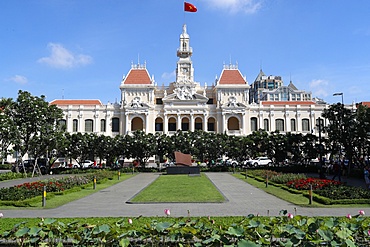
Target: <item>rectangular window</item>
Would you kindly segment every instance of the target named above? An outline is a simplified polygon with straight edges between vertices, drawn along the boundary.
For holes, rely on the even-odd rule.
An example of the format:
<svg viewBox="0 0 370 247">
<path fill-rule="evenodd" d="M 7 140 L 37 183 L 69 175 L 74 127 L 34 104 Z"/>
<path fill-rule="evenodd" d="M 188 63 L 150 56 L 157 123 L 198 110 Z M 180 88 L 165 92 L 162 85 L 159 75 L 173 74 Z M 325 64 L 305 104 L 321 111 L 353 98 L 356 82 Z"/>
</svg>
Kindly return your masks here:
<svg viewBox="0 0 370 247">
<path fill-rule="evenodd" d="M 209 123 L 207 124 L 208 126 L 208 131 L 215 131 L 215 123 Z"/>
<path fill-rule="evenodd" d="M 275 123 L 276 123 L 276 130 L 280 131 L 284 131 L 284 120 L 280 119 L 277 119 Z"/>
<path fill-rule="evenodd" d="M 78 130 L 78 121 L 79 120 L 75 119 L 73 121 L 73 132 L 77 132 Z"/>
<path fill-rule="evenodd" d="M 163 105 L 163 103 L 162 98 L 156 98 L 156 104 L 159 105 Z"/>
<path fill-rule="evenodd" d="M 188 131 L 189 129 L 189 123 L 182 123 L 181 125 L 181 129 L 184 131 Z"/>
<path fill-rule="evenodd" d="M 176 123 L 168 123 L 168 130 L 171 131 L 176 131 Z"/>
<path fill-rule="evenodd" d="M 155 131 L 163 131 L 163 123 L 155 123 Z"/>
<path fill-rule="evenodd" d="M 295 119 L 291 119 L 291 131 L 296 131 L 296 123 Z"/>
<path fill-rule="evenodd" d="M 106 120 L 105 119 L 101 119 L 101 132 L 105 132 L 106 130 Z"/>
<path fill-rule="evenodd" d="M 195 123 L 195 130 L 202 130 L 202 123 Z"/>
<path fill-rule="evenodd" d="M 93 120 L 85 120 L 85 132 L 93 132 Z"/>
<path fill-rule="evenodd" d="M 113 118 L 112 121 L 112 132 L 119 132 L 119 118 Z"/>
</svg>

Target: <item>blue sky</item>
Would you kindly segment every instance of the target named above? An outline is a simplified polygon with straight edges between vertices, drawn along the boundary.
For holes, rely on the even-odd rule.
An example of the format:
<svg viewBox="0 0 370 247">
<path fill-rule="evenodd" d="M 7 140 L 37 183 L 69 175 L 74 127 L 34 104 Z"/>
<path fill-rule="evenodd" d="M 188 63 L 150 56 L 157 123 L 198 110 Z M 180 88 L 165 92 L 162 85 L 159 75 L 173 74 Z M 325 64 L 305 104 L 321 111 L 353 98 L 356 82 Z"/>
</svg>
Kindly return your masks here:
<svg viewBox="0 0 370 247">
<path fill-rule="evenodd" d="M 186 23 L 192 49 L 195 80 L 201 84 L 211 85 L 222 70 L 224 63 L 237 63 L 241 72 L 251 84 L 258 74 L 261 67 L 266 74 L 282 76 L 286 86 L 291 79 L 298 89 L 311 91 L 315 97 L 322 98 L 329 103 L 338 103 L 342 99 L 332 93 L 343 92 L 345 104 L 370 100 L 370 18 L 369 13 L 370 1 L 366 0 L 224 0 L 188 0 L 199 9 L 196 13 L 184 13 L 182 0 L 4 0 L 0 4 L 0 97 L 16 98 L 19 90 L 24 90 L 38 96 L 46 95 L 48 101 L 56 99 L 100 99 L 104 104 L 121 100 L 119 87 L 122 76 L 128 73 L 132 63 L 146 63 L 149 73 L 153 75 L 158 85 L 167 85 L 175 79 L 176 55 L 183 23 Z"/>
</svg>

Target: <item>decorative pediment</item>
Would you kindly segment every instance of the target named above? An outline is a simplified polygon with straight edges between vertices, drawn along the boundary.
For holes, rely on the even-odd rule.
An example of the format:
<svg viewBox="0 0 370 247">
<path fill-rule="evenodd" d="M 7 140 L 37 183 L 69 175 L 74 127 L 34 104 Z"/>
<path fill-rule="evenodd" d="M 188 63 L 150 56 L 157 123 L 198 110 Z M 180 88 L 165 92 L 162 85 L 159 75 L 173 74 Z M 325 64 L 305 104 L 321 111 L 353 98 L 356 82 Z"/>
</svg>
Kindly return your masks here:
<svg viewBox="0 0 370 247">
<path fill-rule="evenodd" d="M 126 108 L 139 109 L 145 109 L 149 108 L 149 105 L 143 102 L 142 102 L 140 97 L 135 97 L 134 100 L 133 98 L 129 104 L 127 104 Z"/>
<path fill-rule="evenodd" d="M 228 98 L 228 102 L 227 102 L 221 106 L 223 107 L 221 108 L 245 108 L 246 106 L 246 105 L 237 101 L 236 97 L 232 96 Z"/>
</svg>

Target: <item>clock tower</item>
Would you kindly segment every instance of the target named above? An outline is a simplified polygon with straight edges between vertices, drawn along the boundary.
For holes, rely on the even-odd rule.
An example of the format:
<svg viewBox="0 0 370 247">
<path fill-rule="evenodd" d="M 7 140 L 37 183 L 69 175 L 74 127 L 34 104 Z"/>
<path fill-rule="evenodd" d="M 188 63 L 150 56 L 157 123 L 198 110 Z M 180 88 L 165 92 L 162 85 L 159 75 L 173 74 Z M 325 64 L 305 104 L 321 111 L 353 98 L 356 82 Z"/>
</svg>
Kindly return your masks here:
<svg viewBox="0 0 370 247">
<path fill-rule="evenodd" d="M 180 46 L 177 51 L 177 55 L 179 59 L 177 63 L 176 76 L 176 82 L 179 83 L 187 83 L 195 81 L 193 75 L 194 71 L 191 59 L 192 53 L 192 49 L 190 46 L 190 39 L 188 34 L 187 33 L 186 24 L 183 25 L 183 30 L 180 36 Z"/>
</svg>

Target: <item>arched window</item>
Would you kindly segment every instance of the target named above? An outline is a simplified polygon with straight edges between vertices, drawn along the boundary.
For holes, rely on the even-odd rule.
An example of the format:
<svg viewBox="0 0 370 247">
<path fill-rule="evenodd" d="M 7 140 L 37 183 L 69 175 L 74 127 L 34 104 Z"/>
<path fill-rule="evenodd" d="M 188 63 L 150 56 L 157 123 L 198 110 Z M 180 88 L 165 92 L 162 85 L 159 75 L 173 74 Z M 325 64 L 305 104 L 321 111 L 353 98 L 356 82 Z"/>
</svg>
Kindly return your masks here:
<svg viewBox="0 0 370 247">
<path fill-rule="evenodd" d="M 112 118 L 112 132 L 118 132 L 120 131 L 119 124 L 120 120 L 119 122 L 119 118 Z"/>
<path fill-rule="evenodd" d="M 85 132 L 93 132 L 93 121 L 92 119 L 89 119 L 85 120 Z"/>
<path fill-rule="evenodd" d="M 310 128 L 309 119 L 302 119 L 302 131 L 307 131 L 305 132 L 310 131 Z"/>
<path fill-rule="evenodd" d="M 250 122 L 251 126 L 251 131 L 257 131 L 257 118 L 256 117 L 252 117 L 251 120 L 251 124 Z"/>
<path fill-rule="evenodd" d="M 181 126 L 181 130 L 185 131 L 189 131 L 189 119 L 185 117 L 185 118 L 182 119 Z"/>
<path fill-rule="evenodd" d="M 276 118 L 275 123 L 276 127 L 275 125 L 276 130 L 280 131 L 284 131 L 284 120 L 282 119 L 277 119 Z"/>
<path fill-rule="evenodd" d="M 239 120 L 235 117 L 230 117 L 228 120 L 228 125 L 227 123 L 228 129 L 229 130 L 239 130 Z"/>
<path fill-rule="evenodd" d="M 75 119 L 73 121 L 73 132 L 77 132 L 78 130 L 78 121 L 79 120 Z"/>
<path fill-rule="evenodd" d="M 156 117 L 155 124 L 155 131 L 163 131 L 163 119 L 158 117 L 157 119 Z"/>
<path fill-rule="evenodd" d="M 291 119 L 291 131 L 296 131 L 296 120 L 295 119 Z"/>
<path fill-rule="evenodd" d="M 269 120 L 268 119 L 264 119 L 264 129 L 265 131 L 269 131 Z"/>
<path fill-rule="evenodd" d="M 201 118 L 199 117 L 195 119 L 195 124 L 194 122 L 195 126 L 194 125 L 195 129 L 196 130 L 202 130 L 203 128 L 203 123 Z"/>
<path fill-rule="evenodd" d="M 168 131 L 176 131 L 176 119 L 174 118 L 169 118 L 168 123 Z"/>
<path fill-rule="evenodd" d="M 208 131 L 216 131 L 216 127 L 215 122 L 216 122 L 214 118 L 212 117 L 208 119 L 207 127 Z"/>
<path fill-rule="evenodd" d="M 132 119 L 131 126 L 131 131 L 142 130 L 143 130 L 143 121 L 140 117 L 136 117 Z"/>
<path fill-rule="evenodd" d="M 102 125 L 100 126 L 101 132 L 105 132 L 106 130 L 106 120 L 105 119 L 101 119 L 100 124 Z"/>
</svg>

